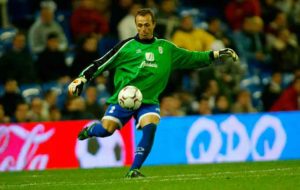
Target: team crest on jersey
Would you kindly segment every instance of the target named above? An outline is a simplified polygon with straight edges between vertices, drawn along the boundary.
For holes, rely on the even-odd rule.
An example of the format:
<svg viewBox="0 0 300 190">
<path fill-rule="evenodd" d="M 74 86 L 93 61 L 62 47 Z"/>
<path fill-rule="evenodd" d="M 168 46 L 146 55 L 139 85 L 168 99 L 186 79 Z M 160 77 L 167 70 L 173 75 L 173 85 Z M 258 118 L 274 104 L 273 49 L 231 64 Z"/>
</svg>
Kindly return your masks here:
<svg viewBox="0 0 300 190">
<path fill-rule="evenodd" d="M 155 60 L 154 55 L 155 54 L 151 52 L 147 52 L 146 51 L 145 56 L 146 61 L 151 62 L 153 62 Z"/>
<path fill-rule="evenodd" d="M 150 52 L 146 52 L 145 55 L 145 60 L 140 64 L 139 68 L 148 67 L 157 68 L 158 66 L 156 62 L 155 61 L 154 53 Z"/>
<path fill-rule="evenodd" d="M 163 54 L 163 49 L 160 45 L 158 48 L 158 50 L 160 54 Z"/>
</svg>

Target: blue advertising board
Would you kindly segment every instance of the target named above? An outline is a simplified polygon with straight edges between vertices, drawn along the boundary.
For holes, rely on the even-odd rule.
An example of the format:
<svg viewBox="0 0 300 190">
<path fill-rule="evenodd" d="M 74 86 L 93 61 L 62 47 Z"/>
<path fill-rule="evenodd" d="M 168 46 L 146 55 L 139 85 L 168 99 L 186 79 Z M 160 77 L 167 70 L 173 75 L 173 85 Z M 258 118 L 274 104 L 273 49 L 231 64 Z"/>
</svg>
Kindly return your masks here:
<svg viewBox="0 0 300 190">
<path fill-rule="evenodd" d="M 161 122 L 158 126 L 152 151 L 145 162 L 145 165 L 174 164 L 212 163 L 221 162 L 231 162 L 254 161 L 273 160 L 300 159 L 300 112 L 276 112 L 272 113 L 238 114 L 231 115 L 192 116 L 182 117 L 167 117 L 161 118 Z M 136 138 L 135 143 L 137 144 L 143 133 L 136 131 L 135 134 Z"/>
</svg>

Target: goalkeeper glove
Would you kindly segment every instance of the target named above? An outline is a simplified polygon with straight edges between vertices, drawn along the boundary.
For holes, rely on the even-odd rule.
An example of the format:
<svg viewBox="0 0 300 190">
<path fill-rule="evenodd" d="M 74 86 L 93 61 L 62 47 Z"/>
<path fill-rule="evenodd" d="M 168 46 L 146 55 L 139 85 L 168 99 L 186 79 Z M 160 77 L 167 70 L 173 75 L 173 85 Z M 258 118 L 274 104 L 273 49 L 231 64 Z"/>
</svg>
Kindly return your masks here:
<svg viewBox="0 0 300 190">
<path fill-rule="evenodd" d="M 238 59 L 238 55 L 235 52 L 235 51 L 229 48 L 224 48 L 226 49 L 222 49 L 217 51 L 213 51 L 213 53 L 214 59 L 227 58 L 232 58 L 234 62 L 235 61 L 239 60 Z"/>
<path fill-rule="evenodd" d="M 73 95 L 74 96 L 79 96 L 81 93 L 83 89 L 84 84 L 87 82 L 87 78 L 86 80 L 84 77 L 80 77 L 76 79 L 71 82 L 68 87 L 69 94 Z"/>
</svg>

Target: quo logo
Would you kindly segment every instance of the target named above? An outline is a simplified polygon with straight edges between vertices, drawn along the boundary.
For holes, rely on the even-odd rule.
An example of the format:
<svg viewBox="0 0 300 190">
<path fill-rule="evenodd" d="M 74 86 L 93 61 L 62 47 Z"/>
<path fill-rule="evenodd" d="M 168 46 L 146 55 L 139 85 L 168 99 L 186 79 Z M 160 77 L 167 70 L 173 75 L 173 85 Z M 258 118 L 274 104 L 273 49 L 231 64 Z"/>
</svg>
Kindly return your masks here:
<svg viewBox="0 0 300 190">
<path fill-rule="evenodd" d="M 186 154 L 188 163 L 207 163 L 212 162 L 235 161 L 245 161 L 251 155 L 254 160 L 274 160 L 279 158 L 286 144 L 287 137 L 284 128 L 283 128 L 280 120 L 276 117 L 269 115 L 263 115 L 255 124 L 251 134 L 248 135 L 245 125 L 238 120 L 237 117 L 233 116 L 228 117 L 225 121 L 221 122 L 219 128 L 216 122 L 213 120 L 205 118 L 201 118 L 194 122 L 188 133 L 186 143 Z M 271 129 L 274 135 L 273 142 L 269 142 L 267 139 L 263 139 L 263 153 L 257 152 L 258 141 L 262 139 L 265 132 Z M 197 149 L 199 152 L 196 157 L 195 151 L 192 151 L 195 146 L 196 140 L 204 132 L 209 133 L 210 139 L 206 148 L 204 142 L 199 142 Z M 238 144 L 234 146 L 234 136 L 238 138 Z M 225 153 L 220 153 L 224 143 L 225 147 Z"/>
</svg>

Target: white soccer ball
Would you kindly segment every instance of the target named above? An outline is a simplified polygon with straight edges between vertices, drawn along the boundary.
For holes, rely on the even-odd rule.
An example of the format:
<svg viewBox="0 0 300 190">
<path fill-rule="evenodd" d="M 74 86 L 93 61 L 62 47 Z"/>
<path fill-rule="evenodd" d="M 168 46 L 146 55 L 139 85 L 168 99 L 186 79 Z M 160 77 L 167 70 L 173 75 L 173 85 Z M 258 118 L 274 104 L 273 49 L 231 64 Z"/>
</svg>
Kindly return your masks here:
<svg viewBox="0 0 300 190">
<path fill-rule="evenodd" d="M 138 109 L 141 105 L 143 97 L 141 92 L 137 87 L 133 86 L 126 86 L 119 92 L 118 97 L 118 102 L 121 107 L 130 110 L 134 110 Z"/>
</svg>

